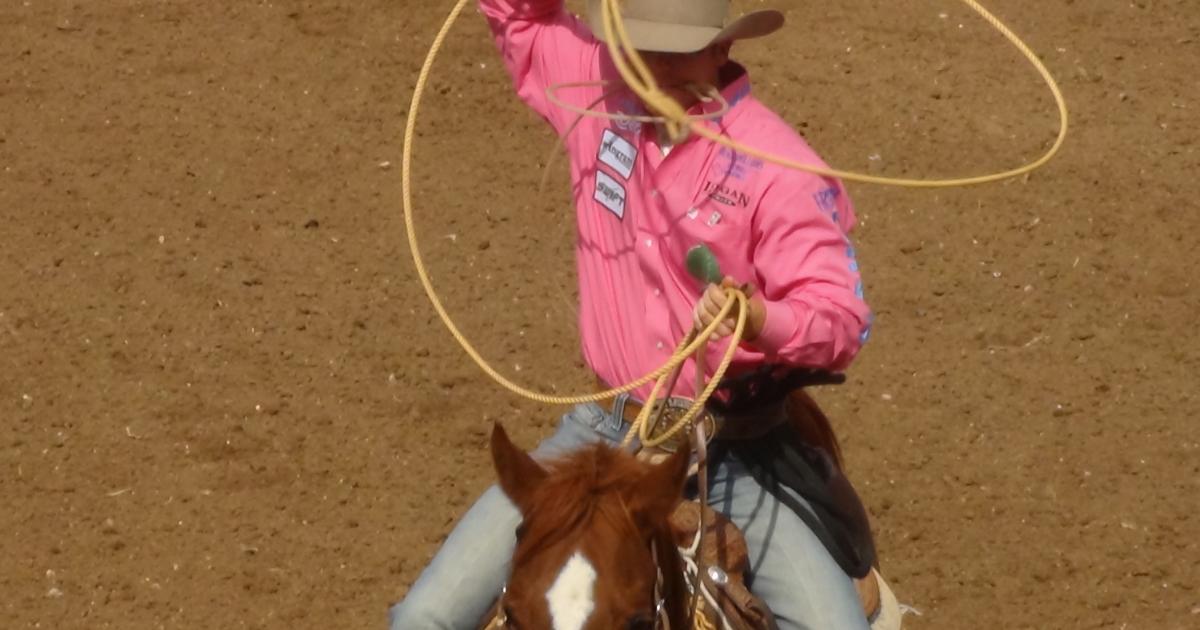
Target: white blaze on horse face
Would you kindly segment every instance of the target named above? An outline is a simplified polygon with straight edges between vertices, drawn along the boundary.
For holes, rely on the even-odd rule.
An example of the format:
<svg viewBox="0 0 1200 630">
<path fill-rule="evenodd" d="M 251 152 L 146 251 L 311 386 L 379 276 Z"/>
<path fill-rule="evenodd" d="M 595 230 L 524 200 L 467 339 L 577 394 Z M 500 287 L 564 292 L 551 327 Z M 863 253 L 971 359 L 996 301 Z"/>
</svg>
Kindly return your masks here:
<svg viewBox="0 0 1200 630">
<path fill-rule="evenodd" d="M 596 573 L 592 565 L 581 553 L 577 552 L 566 563 L 546 595 L 549 606 L 553 630 L 581 630 L 594 608 L 594 588 Z"/>
</svg>

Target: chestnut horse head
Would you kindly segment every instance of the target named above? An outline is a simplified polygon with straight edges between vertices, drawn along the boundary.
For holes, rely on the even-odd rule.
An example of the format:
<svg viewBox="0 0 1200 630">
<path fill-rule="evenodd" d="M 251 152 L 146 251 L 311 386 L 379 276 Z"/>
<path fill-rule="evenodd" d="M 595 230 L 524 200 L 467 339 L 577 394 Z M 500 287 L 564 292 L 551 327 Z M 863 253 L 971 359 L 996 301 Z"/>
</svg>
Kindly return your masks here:
<svg viewBox="0 0 1200 630">
<path fill-rule="evenodd" d="M 522 513 L 510 577 L 500 604 L 506 627 L 515 630 L 653 630 L 660 627 L 660 614 L 666 617 L 671 628 L 685 627 L 687 596 L 675 542 L 668 521 L 681 498 L 689 462 L 686 449 L 659 465 L 645 464 L 626 452 L 597 443 L 544 466 L 513 445 L 499 423 L 492 433 L 491 452 L 501 488 Z"/>
</svg>

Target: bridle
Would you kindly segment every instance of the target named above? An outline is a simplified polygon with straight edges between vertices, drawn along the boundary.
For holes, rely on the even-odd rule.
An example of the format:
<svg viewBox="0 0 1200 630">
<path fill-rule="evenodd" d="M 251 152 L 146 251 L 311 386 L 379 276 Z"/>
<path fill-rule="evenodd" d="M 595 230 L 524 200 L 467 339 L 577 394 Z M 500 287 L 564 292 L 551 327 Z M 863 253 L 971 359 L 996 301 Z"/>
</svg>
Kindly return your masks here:
<svg viewBox="0 0 1200 630">
<path fill-rule="evenodd" d="M 664 583 L 664 578 L 662 570 L 657 558 L 656 544 L 652 540 L 651 549 L 655 559 L 656 577 L 654 592 L 655 609 L 654 616 L 655 622 L 652 630 L 672 630 L 663 591 Z M 504 601 L 507 591 L 507 584 L 502 588 L 500 597 L 498 601 L 496 614 L 483 630 L 503 630 L 507 627 L 508 621 Z"/>
<path fill-rule="evenodd" d="M 666 604 L 664 589 L 665 583 L 664 576 L 659 558 L 656 540 L 651 540 L 651 551 L 656 570 L 656 578 L 653 596 L 653 600 L 655 603 L 655 621 L 654 630 L 671 630 L 671 626 Z"/>
<path fill-rule="evenodd" d="M 652 539 L 650 545 L 651 556 L 655 567 L 656 575 L 653 593 L 653 601 L 655 602 L 654 615 L 655 623 L 651 630 L 672 630 L 665 598 L 665 578 L 659 558 L 657 541 Z M 500 596 L 496 605 L 496 613 L 490 622 L 482 630 L 503 630 L 507 628 L 508 620 L 504 601 L 507 594 L 507 582 L 501 589 Z M 679 549 L 682 559 L 684 550 Z"/>
<path fill-rule="evenodd" d="M 692 627 L 696 630 L 731 630 L 732 626 L 713 595 L 704 583 L 703 574 L 705 570 L 699 551 L 706 525 L 704 515 L 704 507 L 708 504 L 707 449 L 710 429 L 715 433 L 718 427 L 702 420 L 694 422 L 691 428 L 692 446 L 696 455 L 696 470 L 700 508 L 697 531 L 689 548 L 676 547 L 684 570 L 684 576 L 692 602 L 689 612 Z M 656 577 L 653 598 L 655 605 L 653 630 L 686 630 L 672 628 L 670 618 L 665 599 L 665 580 L 658 552 L 657 541 L 652 537 L 650 549 L 656 572 Z M 504 605 L 507 588 L 505 583 L 498 602 L 496 615 L 484 630 L 502 630 L 507 627 L 508 620 Z M 705 356 L 703 348 L 696 354 L 695 368 L 696 390 L 702 391 L 705 378 Z M 683 367 L 679 365 L 669 377 L 668 391 L 672 391 Z M 707 607 L 717 619 L 718 625 L 715 629 L 703 614 L 702 607 Z M 659 409 L 655 424 L 659 421 L 668 406 L 664 403 Z M 626 517 L 632 522 L 633 518 L 622 501 Z"/>
<path fill-rule="evenodd" d="M 697 630 L 731 630 L 732 625 L 702 578 L 706 569 L 702 565 L 699 552 L 705 528 L 703 508 L 707 503 L 707 442 L 704 422 L 695 424 L 694 432 L 700 505 L 701 509 L 696 533 L 689 547 L 676 547 L 684 571 L 684 575 L 690 596 L 693 600 L 690 610 L 693 628 Z M 656 573 L 653 597 L 655 604 L 653 630 L 686 630 L 672 628 L 669 612 L 666 605 L 665 590 L 665 577 L 660 559 L 657 539 L 651 538 L 650 549 Z M 483 630 L 505 630 L 508 620 L 504 604 L 507 588 L 505 583 L 498 601 L 496 614 Z M 707 608 L 716 618 L 717 624 L 714 628 L 703 615 L 702 606 Z"/>
</svg>

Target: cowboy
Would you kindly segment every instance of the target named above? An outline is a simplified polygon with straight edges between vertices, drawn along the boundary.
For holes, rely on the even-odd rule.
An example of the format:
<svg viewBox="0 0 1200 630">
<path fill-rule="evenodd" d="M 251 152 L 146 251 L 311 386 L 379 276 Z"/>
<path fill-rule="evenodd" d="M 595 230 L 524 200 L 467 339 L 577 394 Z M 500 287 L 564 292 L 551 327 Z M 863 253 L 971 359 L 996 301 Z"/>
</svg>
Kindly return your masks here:
<svg viewBox="0 0 1200 630">
<path fill-rule="evenodd" d="M 626 384 L 662 365 L 691 327 L 713 323 L 726 299 L 725 286 L 753 286 L 746 330 L 729 373 L 735 378 L 780 368 L 810 368 L 839 372 L 845 370 L 869 335 L 870 317 L 853 248 L 847 235 L 855 223 L 854 209 L 840 181 L 775 166 L 698 137 L 670 138 L 661 125 L 627 118 L 652 114 L 623 84 L 603 41 L 599 0 L 589 1 L 589 26 L 565 10 L 562 0 L 479 0 L 519 97 L 561 134 L 570 158 L 577 219 L 577 263 L 582 354 L 602 386 Z M 753 96 L 747 70 L 729 58 L 733 42 L 768 35 L 784 25 L 779 11 L 756 11 L 727 24 L 728 0 L 623 0 L 621 11 L 629 37 L 668 96 L 711 128 L 745 144 L 817 166 L 825 164 L 796 132 Z M 787 488 L 766 488 L 736 451 L 709 470 L 709 503 L 742 530 L 751 553 L 752 590 L 771 607 L 780 628 L 868 629 L 853 582 L 820 528 L 815 504 Z M 391 616 L 392 629 L 475 628 L 505 583 L 520 514 L 495 486 L 471 507 Z M 649 385 L 606 406 L 585 403 L 566 413 L 556 433 L 532 452 L 536 458 L 553 458 L 595 441 L 621 442 Z M 687 274 L 686 251 L 701 243 L 713 250 L 727 277 L 721 286 L 702 286 Z M 582 117 L 552 102 L 548 89 L 569 105 L 623 117 Z M 716 366 L 725 343 L 711 343 L 706 366 Z M 675 394 L 692 397 L 694 384 L 680 378 Z M 729 336 L 734 322 L 724 321 L 715 336 Z"/>
</svg>

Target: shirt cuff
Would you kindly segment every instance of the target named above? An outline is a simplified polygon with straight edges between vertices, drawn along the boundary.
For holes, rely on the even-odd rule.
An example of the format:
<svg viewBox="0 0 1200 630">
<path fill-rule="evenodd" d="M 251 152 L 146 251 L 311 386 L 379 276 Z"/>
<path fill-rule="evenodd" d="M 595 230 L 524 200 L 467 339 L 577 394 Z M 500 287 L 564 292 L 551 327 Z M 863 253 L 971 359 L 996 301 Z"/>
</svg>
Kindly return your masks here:
<svg viewBox="0 0 1200 630">
<path fill-rule="evenodd" d="M 766 316 L 763 328 L 758 337 L 751 343 L 761 350 L 772 353 L 776 352 L 784 347 L 794 336 L 799 324 L 799 319 L 793 308 L 785 302 L 764 301 Z"/>
</svg>

